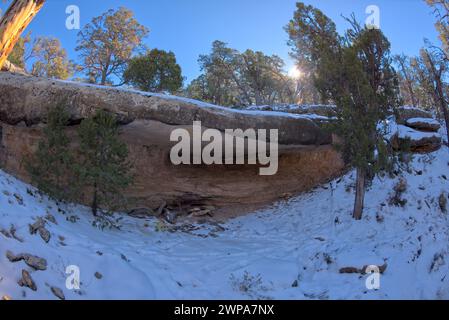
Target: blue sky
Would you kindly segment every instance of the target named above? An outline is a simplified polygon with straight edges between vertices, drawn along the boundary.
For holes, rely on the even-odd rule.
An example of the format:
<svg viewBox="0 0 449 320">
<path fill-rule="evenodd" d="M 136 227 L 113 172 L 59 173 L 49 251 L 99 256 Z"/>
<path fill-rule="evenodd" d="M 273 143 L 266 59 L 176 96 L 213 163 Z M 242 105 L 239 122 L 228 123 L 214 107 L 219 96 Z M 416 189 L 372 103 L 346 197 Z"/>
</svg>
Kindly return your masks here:
<svg viewBox="0 0 449 320">
<path fill-rule="evenodd" d="M 186 77 L 190 80 L 199 75 L 198 55 L 209 52 L 213 40 L 221 40 L 229 43 L 231 47 L 241 50 L 249 49 L 260 50 L 268 54 L 277 54 L 286 60 L 288 67 L 294 63 L 288 57 L 289 48 L 286 43 L 288 38 L 283 28 L 292 17 L 295 9 L 296 0 L 85 0 L 47 0 L 45 6 L 29 27 L 33 36 L 41 35 L 58 37 L 68 52 L 71 59 L 76 60 L 78 56 L 74 50 L 78 31 L 65 29 L 66 12 L 65 7 L 74 4 L 80 7 L 81 15 L 81 25 L 88 23 L 92 17 L 99 15 L 108 9 L 123 6 L 133 10 L 139 22 L 152 30 L 144 42 L 150 47 L 174 51 Z M 377 5 L 380 9 L 381 28 L 391 41 L 393 53 L 417 55 L 425 37 L 437 43 L 437 36 L 434 26 L 434 19 L 428 6 L 421 0 L 306 0 L 305 2 L 319 8 L 336 22 L 340 32 L 348 26 L 340 15 L 349 16 L 353 11 L 361 22 L 366 20 L 365 8 L 369 5 Z M 0 8 L 5 9 L 5 5 L 0 5 Z"/>
</svg>

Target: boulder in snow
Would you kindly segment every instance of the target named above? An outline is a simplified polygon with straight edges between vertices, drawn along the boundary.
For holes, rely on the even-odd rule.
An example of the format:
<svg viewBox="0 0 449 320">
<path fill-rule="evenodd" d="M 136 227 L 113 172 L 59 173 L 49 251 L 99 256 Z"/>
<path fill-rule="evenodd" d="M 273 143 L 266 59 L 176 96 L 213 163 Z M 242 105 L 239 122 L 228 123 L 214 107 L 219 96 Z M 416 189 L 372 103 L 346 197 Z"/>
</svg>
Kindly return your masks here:
<svg viewBox="0 0 449 320">
<path fill-rule="evenodd" d="M 18 282 L 19 286 L 23 287 L 27 287 L 34 291 L 38 290 L 37 289 L 37 287 L 34 281 L 28 271 L 24 270 L 22 270 L 22 277 Z"/>
<path fill-rule="evenodd" d="M 61 300 L 65 300 L 65 296 L 62 290 L 56 287 L 51 287 L 51 290 L 54 295 Z"/>
<path fill-rule="evenodd" d="M 438 133 L 430 132 L 423 132 L 412 129 L 403 125 L 398 125 L 396 133 L 391 136 L 390 142 L 394 149 L 399 150 L 403 149 L 405 145 L 408 146 L 412 152 L 432 152 L 438 150 L 442 145 L 442 137 Z"/>
<path fill-rule="evenodd" d="M 9 261 L 13 263 L 16 262 L 21 261 L 23 259 L 23 255 L 20 254 L 18 255 L 13 254 L 12 252 L 8 250 L 6 253 L 6 256 Z"/>
<path fill-rule="evenodd" d="M 51 235 L 49 231 L 44 227 L 43 227 L 39 229 L 39 234 L 42 239 L 47 243 L 48 243 L 51 237 Z"/>
<path fill-rule="evenodd" d="M 30 234 L 34 235 L 35 234 L 39 231 L 39 229 L 45 226 L 45 220 L 39 217 L 34 223 L 29 225 L 29 230 Z"/>
<path fill-rule="evenodd" d="M 432 119 L 433 117 L 431 113 L 422 109 L 410 106 L 404 106 L 397 109 L 398 113 L 397 122 L 400 124 L 406 124 L 407 120 L 415 118 L 423 118 Z"/>
<path fill-rule="evenodd" d="M 47 269 L 47 262 L 44 258 L 40 258 L 40 257 L 28 254 L 24 254 L 23 257 L 23 259 L 27 265 L 35 269 L 36 270 L 42 270 L 42 271 Z"/>
<path fill-rule="evenodd" d="M 47 261 L 43 258 L 29 254 L 25 254 L 23 253 L 16 255 L 12 253 L 9 249 L 6 253 L 6 255 L 7 259 L 11 262 L 18 262 L 22 260 L 29 266 L 35 269 L 36 270 L 46 270 L 47 266 Z"/>
<path fill-rule="evenodd" d="M 436 120 L 435 119 L 423 118 L 411 118 L 406 121 L 406 125 L 411 128 L 422 131 L 431 132 L 438 132 L 438 131 L 441 127 L 440 123 Z"/>
</svg>

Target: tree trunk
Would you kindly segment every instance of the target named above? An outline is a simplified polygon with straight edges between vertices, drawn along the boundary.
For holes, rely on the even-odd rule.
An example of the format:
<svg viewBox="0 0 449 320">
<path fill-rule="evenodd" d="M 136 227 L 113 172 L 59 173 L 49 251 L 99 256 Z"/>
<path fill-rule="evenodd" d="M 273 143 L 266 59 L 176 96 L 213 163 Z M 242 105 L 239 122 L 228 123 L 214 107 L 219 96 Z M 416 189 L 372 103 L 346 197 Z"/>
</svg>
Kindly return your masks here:
<svg viewBox="0 0 449 320">
<path fill-rule="evenodd" d="M 95 182 L 94 187 L 94 191 L 92 203 L 92 207 L 91 207 L 93 215 L 96 216 L 97 216 L 98 208 L 98 202 L 97 189 L 97 185 Z"/>
<path fill-rule="evenodd" d="M 405 57 L 399 59 L 399 63 L 402 69 L 402 73 L 404 74 L 405 79 L 412 103 L 413 106 L 416 107 L 418 106 L 417 100 L 414 93 L 412 81 L 408 73 L 408 71 L 405 65 L 405 61 L 401 59 L 405 59 Z"/>
<path fill-rule="evenodd" d="M 440 104 L 440 109 L 441 107 L 444 117 L 446 126 L 446 130 L 448 142 L 447 144 L 449 147 L 449 115 L 448 106 L 447 106 L 443 90 L 443 84 L 441 80 L 441 78 L 440 77 L 437 81 L 438 92 Z"/>
<path fill-rule="evenodd" d="M 106 73 L 105 71 L 102 71 L 102 73 L 100 81 L 100 85 L 105 85 L 106 83 L 107 78 Z"/>
<path fill-rule="evenodd" d="M 434 61 L 432 56 L 426 51 L 427 58 L 430 65 L 430 70 L 433 80 L 436 85 L 434 89 L 435 93 L 435 97 L 438 101 L 445 120 L 447 137 L 448 141 L 447 144 L 449 147 L 449 113 L 444 92 L 444 86 L 442 76 L 442 67 L 439 68 L 441 69 L 437 71 L 436 64 Z"/>
<path fill-rule="evenodd" d="M 365 170 L 360 168 L 357 168 L 356 183 L 356 191 L 354 209 L 353 214 L 353 218 L 357 220 L 361 220 L 362 218 L 363 211 L 364 205 L 365 189 L 365 185 L 366 175 Z"/>
<path fill-rule="evenodd" d="M 413 107 L 417 107 L 418 105 L 417 99 L 416 99 L 412 84 L 410 80 L 407 80 L 407 82 L 409 93 L 411 97 Z"/>
<path fill-rule="evenodd" d="M 24 30 L 43 6 L 45 0 L 14 0 L 4 15 L 0 20 L 0 69 L 2 68 L 7 58 L 12 51 L 20 36 Z"/>
</svg>

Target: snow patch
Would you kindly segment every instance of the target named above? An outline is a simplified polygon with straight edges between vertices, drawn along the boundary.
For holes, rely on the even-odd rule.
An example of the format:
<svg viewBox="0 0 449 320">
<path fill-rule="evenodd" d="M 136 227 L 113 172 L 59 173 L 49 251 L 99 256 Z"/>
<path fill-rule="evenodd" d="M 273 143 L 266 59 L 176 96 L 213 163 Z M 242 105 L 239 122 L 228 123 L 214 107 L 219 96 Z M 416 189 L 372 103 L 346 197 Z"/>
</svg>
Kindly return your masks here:
<svg viewBox="0 0 449 320">
<path fill-rule="evenodd" d="M 100 230 L 92 226 L 93 219 L 87 207 L 73 205 L 59 205 L 47 198 L 38 195 L 35 189 L 0 170 L 0 230 L 9 230 L 14 226 L 16 238 L 0 233 L 0 296 L 8 295 L 15 299 L 57 299 L 50 290 L 52 286 L 60 288 L 67 299 L 351 299 L 449 299 L 449 218 L 439 207 L 437 198 L 444 192 L 448 192 L 449 149 L 445 147 L 435 153 L 415 156 L 408 171 L 402 173 L 408 188 L 402 195 L 408 201 L 403 208 L 390 205 L 389 200 L 400 177 L 392 179 L 385 177 L 376 178 L 367 193 L 363 221 L 354 221 L 351 216 L 354 194 L 354 172 L 300 196 L 276 204 L 264 210 L 220 224 L 196 224 L 197 231 L 157 232 L 158 219 L 139 220 L 122 215 L 121 230 Z M 340 274 L 339 270 L 344 267 L 361 268 L 365 265 L 387 263 L 387 269 L 381 277 L 381 288 L 375 292 L 365 288 L 366 276 L 358 274 Z M 22 262 L 10 263 L 5 255 L 7 249 L 16 254 L 29 253 L 46 259 L 49 267 L 44 271 L 34 271 Z M 48 214 L 54 215 L 57 224 L 47 221 L 46 228 L 51 232 L 51 239 L 47 244 L 37 235 L 30 235 L 27 225 Z M 75 265 L 80 268 L 81 290 L 66 289 L 66 266 Z M 23 268 L 29 271 L 37 286 L 37 292 L 17 286 Z M 102 273 L 101 280 L 94 276 L 96 272 Z"/>
</svg>

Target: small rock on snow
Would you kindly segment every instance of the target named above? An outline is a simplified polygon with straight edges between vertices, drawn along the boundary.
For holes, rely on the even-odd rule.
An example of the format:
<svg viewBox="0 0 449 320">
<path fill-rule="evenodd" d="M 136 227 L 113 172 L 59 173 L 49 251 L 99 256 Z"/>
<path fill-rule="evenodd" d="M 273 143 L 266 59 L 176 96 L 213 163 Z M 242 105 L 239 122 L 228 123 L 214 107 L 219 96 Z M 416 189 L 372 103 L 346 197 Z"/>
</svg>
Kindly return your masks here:
<svg viewBox="0 0 449 320">
<path fill-rule="evenodd" d="M 37 287 L 31 276 L 28 271 L 24 270 L 22 270 L 22 277 L 18 282 L 19 286 L 23 287 L 24 286 L 29 288 L 34 291 L 38 290 L 37 289 Z"/>
</svg>

